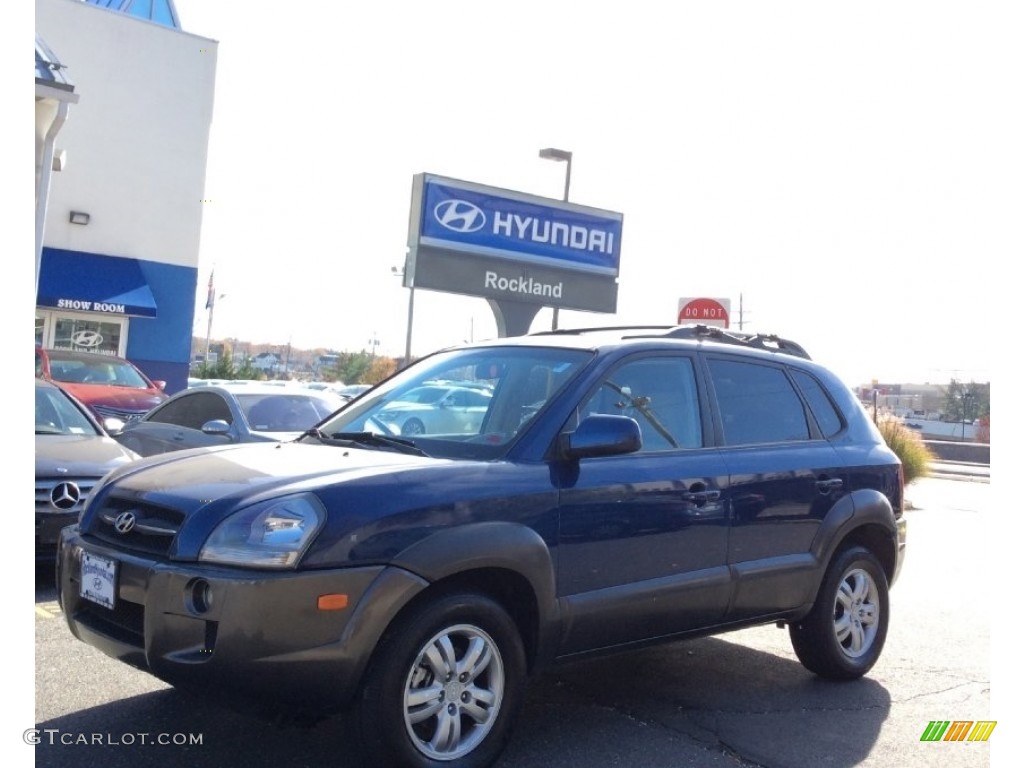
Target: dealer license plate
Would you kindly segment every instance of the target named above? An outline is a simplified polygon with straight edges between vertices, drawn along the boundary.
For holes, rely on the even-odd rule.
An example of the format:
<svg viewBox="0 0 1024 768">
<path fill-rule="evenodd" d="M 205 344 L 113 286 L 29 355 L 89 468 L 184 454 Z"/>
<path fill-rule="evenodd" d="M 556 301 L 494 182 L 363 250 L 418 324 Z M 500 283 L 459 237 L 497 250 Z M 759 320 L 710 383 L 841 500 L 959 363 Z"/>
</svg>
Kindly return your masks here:
<svg viewBox="0 0 1024 768">
<path fill-rule="evenodd" d="M 110 609 L 114 608 L 116 585 L 117 565 L 116 561 L 93 554 L 83 552 L 81 563 L 81 579 L 80 596 L 86 599 Z"/>
</svg>

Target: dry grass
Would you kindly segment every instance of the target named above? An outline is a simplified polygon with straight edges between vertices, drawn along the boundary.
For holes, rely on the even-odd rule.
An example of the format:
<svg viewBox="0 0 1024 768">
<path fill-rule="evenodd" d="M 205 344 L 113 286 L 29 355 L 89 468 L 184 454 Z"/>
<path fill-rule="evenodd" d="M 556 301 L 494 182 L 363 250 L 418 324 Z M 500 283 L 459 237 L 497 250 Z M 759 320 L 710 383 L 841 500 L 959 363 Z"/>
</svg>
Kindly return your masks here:
<svg viewBox="0 0 1024 768">
<path fill-rule="evenodd" d="M 890 449 L 894 451 L 903 463 L 904 481 L 906 485 L 919 478 L 929 475 L 929 464 L 935 457 L 922 440 L 919 434 L 896 420 L 886 420 L 878 422 L 878 427 Z"/>
</svg>

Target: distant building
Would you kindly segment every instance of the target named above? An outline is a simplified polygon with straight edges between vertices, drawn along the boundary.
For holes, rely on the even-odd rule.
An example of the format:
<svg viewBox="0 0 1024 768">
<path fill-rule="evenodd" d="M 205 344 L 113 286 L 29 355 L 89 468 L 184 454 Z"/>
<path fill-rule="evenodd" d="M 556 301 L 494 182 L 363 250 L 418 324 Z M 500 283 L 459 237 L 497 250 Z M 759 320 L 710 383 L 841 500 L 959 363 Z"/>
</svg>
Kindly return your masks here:
<svg viewBox="0 0 1024 768">
<path fill-rule="evenodd" d="M 271 352 L 264 352 L 255 356 L 252 361 L 252 367 L 264 373 L 276 373 L 282 366 L 282 360 L 278 354 Z"/>
</svg>

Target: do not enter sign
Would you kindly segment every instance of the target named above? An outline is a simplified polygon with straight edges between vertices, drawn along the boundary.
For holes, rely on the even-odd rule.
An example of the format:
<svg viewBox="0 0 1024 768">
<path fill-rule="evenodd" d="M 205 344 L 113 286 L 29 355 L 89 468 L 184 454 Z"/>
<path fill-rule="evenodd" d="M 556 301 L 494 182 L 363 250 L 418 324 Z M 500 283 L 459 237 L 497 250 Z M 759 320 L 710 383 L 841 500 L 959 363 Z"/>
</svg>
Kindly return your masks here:
<svg viewBox="0 0 1024 768">
<path fill-rule="evenodd" d="M 679 301 L 679 309 L 677 319 L 678 324 L 685 324 L 698 323 L 725 328 L 729 328 L 730 299 L 694 298 L 686 298 Z"/>
</svg>

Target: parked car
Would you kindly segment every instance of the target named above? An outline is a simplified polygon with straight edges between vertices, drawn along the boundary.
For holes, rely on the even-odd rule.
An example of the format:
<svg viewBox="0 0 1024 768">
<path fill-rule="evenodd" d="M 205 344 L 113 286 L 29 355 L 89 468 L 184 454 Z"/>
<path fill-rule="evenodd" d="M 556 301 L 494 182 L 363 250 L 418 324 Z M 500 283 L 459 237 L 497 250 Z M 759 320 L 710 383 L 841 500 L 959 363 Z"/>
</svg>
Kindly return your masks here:
<svg viewBox="0 0 1024 768">
<path fill-rule="evenodd" d="M 55 563 L 57 537 L 61 528 L 76 522 L 86 499 L 100 478 L 114 468 L 139 458 L 135 453 L 125 448 L 110 437 L 88 409 L 55 384 L 37 378 L 35 385 L 35 496 L 36 562 Z"/>
<path fill-rule="evenodd" d="M 380 420 L 394 427 L 393 431 L 402 435 L 422 435 L 456 433 L 476 433 L 491 401 L 490 390 L 458 386 L 434 385 L 429 384 L 412 389 L 398 396 L 377 414 Z"/>
<path fill-rule="evenodd" d="M 93 412 L 102 421 L 108 418 L 115 418 L 127 423 L 134 421 L 167 398 L 164 381 L 153 381 L 128 360 L 116 356 L 98 353 L 59 349 L 47 349 L 36 345 L 36 377 L 58 383 Z"/>
<path fill-rule="evenodd" d="M 228 383 L 190 388 L 177 393 L 116 435 L 118 442 L 144 456 L 191 448 L 205 448 L 247 442 L 292 440 L 346 403 L 345 399 L 331 392 L 321 392 L 294 385 L 285 387 L 256 382 L 246 383 Z"/>
<path fill-rule="evenodd" d="M 866 675 L 882 653 L 889 622 L 889 592 L 903 565 L 906 538 L 901 464 L 845 384 L 792 341 L 690 326 L 554 332 L 467 345 L 430 354 L 388 379 L 293 442 L 221 448 L 152 460 L 112 473 L 93 494 L 78 526 L 62 533 L 58 589 L 67 624 L 78 638 L 173 685 L 214 697 L 275 707 L 291 716 L 324 714 L 349 707 L 371 766 L 487 766 L 497 759 L 510 733 L 530 673 L 563 660 L 764 624 L 787 626 L 796 655 L 808 670 L 827 679 L 848 680 Z M 399 437 L 383 414 L 430 381 L 474 380 L 493 393 L 475 431 Z"/>
<path fill-rule="evenodd" d="M 348 399 L 354 399 L 370 389 L 372 385 L 366 384 L 352 384 L 342 386 L 337 389 L 337 393 Z"/>
</svg>

